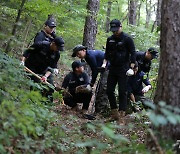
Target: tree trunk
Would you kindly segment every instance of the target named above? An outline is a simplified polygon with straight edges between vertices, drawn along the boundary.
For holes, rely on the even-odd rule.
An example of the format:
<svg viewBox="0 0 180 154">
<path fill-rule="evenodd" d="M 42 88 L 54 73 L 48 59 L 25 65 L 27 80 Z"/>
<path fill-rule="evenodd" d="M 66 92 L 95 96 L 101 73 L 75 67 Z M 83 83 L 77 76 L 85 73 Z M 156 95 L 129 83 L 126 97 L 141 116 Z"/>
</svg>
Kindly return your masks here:
<svg viewBox="0 0 180 154">
<path fill-rule="evenodd" d="M 161 8 L 162 0 L 158 0 L 157 9 L 156 18 L 156 22 L 157 28 L 160 27 L 161 23 Z"/>
<path fill-rule="evenodd" d="M 88 0 L 87 7 L 87 11 L 88 15 L 87 13 L 84 29 L 83 44 L 84 45 L 88 47 L 88 49 L 94 49 L 95 39 L 96 41 L 97 27 L 97 16 L 99 9 L 99 2 L 101 1 L 97 0 Z"/>
<path fill-rule="evenodd" d="M 151 0 L 146 0 L 146 22 L 145 27 L 148 28 L 149 27 L 149 23 L 151 18 L 151 10 L 152 12 Z"/>
<path fill-rule="evenodd" d="M 179 72 L 180 66 L 180 58 L 179 54 L 180 46 L 179 39 L 180 41 L 180 1 L 178 0 L 174 0 L 170 1 L 168 0 L 164 0 L 162 1 L 161 14 L 161 39 L 160 46 L 161 50 L 160 63 L 159 73 L 157 87 L 154 100 L 156 104 L 160 101 L 164 101 L 169 105 L 175 106 L 180 108 L 180 70 Z M 167 136 L 167 135 L 175 139 L 180 139 L 180 126 L 177 126 L 169 125 L 163 128 L 162 129 L 162 133 Z"/>
<path fill-rule="evenodd" d="M 137 4 L 137 0 L 130 0 L 129 3 L 129 24 L 134 25 L 136 25 L 136 16 Z"/>
<path fill-rule="evenodd" d="M 30 29 L 32 24 L 32 20 L 29 20 L 26 27 L 24 32 L 25 36 L 24 37 L 22 49 L 21 56 L 24 51 L 26 44 L 26 40 L 28 36 L 29 32 Z"/>
<path fill-rule="evenodd" d="M 107 10 L 106 23 L 105 27 L 105 31 L 108 33 L 110 29 L 109 30 L 110 17 L 111 12 L 112 2 L 113 1 L 109 0 L 108 3 Z"/>
<path fill-rule="evenodd" d="M 138 8 L 137 21 L 137 26 L 141 25 L 140 24 L 140 19 L 141 11 L 142 1 L 140 1 L 137 8 Z"/>
<path fill-rule="evenodd" d="M 12 33 L 12 36 L 15 36 L 16 34 L 16 32 L 19 20 L 20 20 L 20 18 L 24 5 L 26 1 L 27 0 L 22 0 L 20 8 L 19 8 L 15 23 L 13 27 L 12 31 L 11 35 Z M 5 52 L 8 53 L 10 49 L 10 45 L 12 41 L 12 39 L 10 39 L 7 44 L 6 47 Z"/>
</svg>

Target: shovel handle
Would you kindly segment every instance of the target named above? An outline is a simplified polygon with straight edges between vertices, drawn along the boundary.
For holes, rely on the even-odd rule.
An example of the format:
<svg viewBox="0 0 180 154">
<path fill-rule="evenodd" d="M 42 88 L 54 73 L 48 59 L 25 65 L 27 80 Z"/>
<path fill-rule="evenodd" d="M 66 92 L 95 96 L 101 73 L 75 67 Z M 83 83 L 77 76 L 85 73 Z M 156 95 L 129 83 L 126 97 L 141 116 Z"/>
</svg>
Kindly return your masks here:
<svg viewBox="0 0 180 154">
<path fill-rule="evenodd" d="M 41 80 L 41 77 L 28 68 L 26 66 L 24 67 L 26 71 L 30 73 L 34 76 L 40 80 Z M 50 83 L 46 81 L 44 83 L 49 85 Z"/>
<path fill-rule="evenodd" d="M 26 69 L 24 70 L 30 73 L 36 77 L 40 80 L 41 80 L 41 77 L 28 68 L 25 66 L 24 68 Z M 63 98 L 62 100 L 62 105 L 65 105 Z M 44 83 L 49 85 L 50 83 L 46 81 L 45 83 L 44 81 Z"/>
</svg>

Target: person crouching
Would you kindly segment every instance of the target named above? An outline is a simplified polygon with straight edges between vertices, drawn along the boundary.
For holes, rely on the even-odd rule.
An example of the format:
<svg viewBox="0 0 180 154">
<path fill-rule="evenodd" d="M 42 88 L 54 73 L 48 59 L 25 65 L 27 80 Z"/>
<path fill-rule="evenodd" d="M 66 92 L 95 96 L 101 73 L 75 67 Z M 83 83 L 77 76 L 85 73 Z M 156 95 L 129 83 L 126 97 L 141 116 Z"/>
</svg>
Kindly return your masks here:
<svg viewBox="0 0 180 154">
<path fill-rule="evenodd" d="M 64 96 L 64 103 L 69 106 L 72 107 L 73 110 L 77 110 L 78 108 L 77 103 L 83 103 L 82 110 L 83 114 L 85 114 L 87 112 L 92 95 L 92 90 L 90 84 L 89 76 L 84 72 L 84 68 L 83 65 L 85 64 L 78 60 L 77 60 L 72 63 L 72 71 L 66 75 L 62 84 L 62 88 L 67 89 L 70 94 L 71 95 Z"/>
</svg>

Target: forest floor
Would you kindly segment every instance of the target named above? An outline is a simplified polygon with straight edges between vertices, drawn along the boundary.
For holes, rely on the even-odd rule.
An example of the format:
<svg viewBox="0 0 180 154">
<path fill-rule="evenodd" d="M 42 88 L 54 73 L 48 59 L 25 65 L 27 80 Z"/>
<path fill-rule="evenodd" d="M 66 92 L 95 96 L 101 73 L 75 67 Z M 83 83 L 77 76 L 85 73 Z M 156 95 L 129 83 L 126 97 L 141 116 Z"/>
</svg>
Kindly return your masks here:
<svg viewBox="0 0 180 154">
<path fill-rule="evenodd" d="M 147 134 L 147 126 L 149 126 L 150 122 L 148 121 L 146 117 L 140 117 L 138 113 L 133 113 L 125 116 L 124 119 L 125 124 L 124 125 L 120 125 L 115 122 L 107 122 L 110 116 L 110 113 L 109 115 L 105 117 L 99 114 L 96 115 L 96 119 L 94 120 L 90 120 L 83 118 L 82 113 L 76 111 L 72 111 L 70 108 L 65 105 L 59 104 L 55 105 L 55 106 L 54 110 L 59 114 L 61 118 L 56 121 L 61 124 L 62 124 L 65 130 L 66 134 L 66 136 L 71 138 L 71 142 L 73 143 L 77 143 L 77 141 L 82 142 L 80 143 L 94 140 L 98 140 L 98 142 L 103 143 L 108 143 L 109 147 L 107 152 L 107 148 L 103 153 L 113 152 L 112 151 L 114 147 L 112 139 L 108 135 L 108 133 L 104 133 L 102 130 L 104 126 L 108 126 L 108 128 L 111 124 L 116 126 L 116 129 L 112 128 L 114 131 L 115 129 L 114 135 L 118 134 L 122 135 L 122 141 L 124 137 L 135 144 L 136 146 L 141 144 L 145 145 Z M 59 85 L 60 85 L 64 76 L 70 71 L 66 66 L 61 66 L 62 70 L 68 70 L 61 74 L 61 79 L 56 78 L 56 82 L 57 80 Z M 89 109 L 89 113 L 91 113 L 92 107 L 92 103 L 91 101 Z M 75 146 L 74 147 L 74 152 L 77 150 Z M 81 104 L 78 104 L 79 108 L 81 108 Z M 95 147 L 98 145 L 95 145 L 91 147 Z M 72 148 L 71 151 L 72 153 Z"/>
</svg>

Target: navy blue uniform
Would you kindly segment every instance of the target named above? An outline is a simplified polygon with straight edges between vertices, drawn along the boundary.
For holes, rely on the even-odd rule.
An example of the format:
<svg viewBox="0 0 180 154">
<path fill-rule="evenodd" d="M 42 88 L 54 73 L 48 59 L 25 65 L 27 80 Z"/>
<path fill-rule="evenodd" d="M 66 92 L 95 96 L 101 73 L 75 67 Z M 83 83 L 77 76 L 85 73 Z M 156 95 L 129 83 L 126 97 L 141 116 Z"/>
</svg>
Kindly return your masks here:
<svg viewBox="0 0 180 154">
<path fill-rule="evenodd" d="M 145 95 L 142 93 L 143 86 L 143 82 L 146 86 L 151 85 L 149 79 L 148 79 L 146 74 L 144 72 L 140 71 L 141 72 L 137 72 L 137 74 L 129 77 L 128 82 L 128 93 L 131 94 L 131 93 L 135 95 L 141 96 Z"/>
<path fill-rule="evenodd" d="M 56 32 L 51 33 L 50 35 L 46 34 L 42 29 L 41 31 L 37 33 L 34 39 L 34 43 L 36 43 L 44 41 L 52 42 L 56 36 L 55 33 Z"/>
<path fill-rule="evenodd" d="M 84 71 L 82 74 L 78 75 L 73 72 L 70 72 L 70 73 L 66 75 L 62 84 L 62 87 L 66 89 L 67 87 L 68 89 L 68 90 L 72 96 L 73 97 L 65 97 L 64 100 L 65 104 L 66 104 L 71 107 L 74 107 L 78 104 L 76 103 L 83 103 L 83 109 L 86 109 L 87 110 L 89 106 L 90 100 L 91 102 L 92 93 L 75 93 L 76 87 L 82 85 L 87 85 L 91 82 L 89 82 L 89 78 L 87 74 Z"/>
<path fill-rule="evenodd" d="M 86 51 L 86 55 L 85 59 L 86 61 L 89 65 L 91 69 L 92 73 L 92 78 L 91 83 L 94 84 L 96 80 L 98 73 L 98 72 L 97 68 L 102 66 L 104 58 L 105 53 L 103 51 L 97 50 L 88 50 Z"/>
<path fill-rule="evenodd" d="M 39 74 L 43 74 L 46 73 L 47 69 L 50 68 L 57 68 L 57 63 L 60 57 L 60 52 L 58 51 L 55 52 L 50 50 L 50 42 L 42 41 L 44 42 L 37 43 L 32 45 L 29 49 L 25 51 L 23 55 L 26 59 L 25 62 L 25 66 L 32 70 L 34 72 Z"/>
<path fill-rule="evenodd" d="M 121 32 L 119 37 L 113 35 L 108 38 L 106 43 L 106 47 L 105 58 L 106 60 L 110 61 L 109 73 L 107 83 L 107 93 L 111 108 L 112 109 L 116 109 L 117 107 L 115 93 L 114 93 L 116 85 L 118 82 L 119 102 L 119 108 L 120 112 L 121 110 L 125 111 L 127 106 L 127 80 L 126 71 L 128 70 L 130 63 L 135 63 L 136 55 L 134 43 L 133 41 L 126 33 L 122 32 Z"/>
<path fill-rule="evenodd" d="M 139 72 L 140 71 L 142 71 L 148 74 L 150 70 L 151 66 L 151 60 L 149 60 L 145 59 L 145 56 L 146 52 L 138 51 L 136 54 L 136 60 L 138 63 Z"/>
<path fill-rule="evenodd" d="M 96 97 L 95 104 L 95 111 L 96 113 L 101 112 L 106 112 L 107 108 L 108 110 L 108 105 L 109 103 L 108 98 L 106 93 L 107 87 L 107 81 L 108 71 L 104 71 L 106 72 L 101 73 L 101 77 L 99 81 L 97 82 L 100 82 Z M 86 61 L 89 65 L 92 71 L 92 78 L 91 83 L 93 86 L 95 82 L 98 74 L 98 70 L 97 68 L 102 66 L 105 55 L 105 52 L 98 50 L 87 50 L 85 59 Z"/>
</svg>

